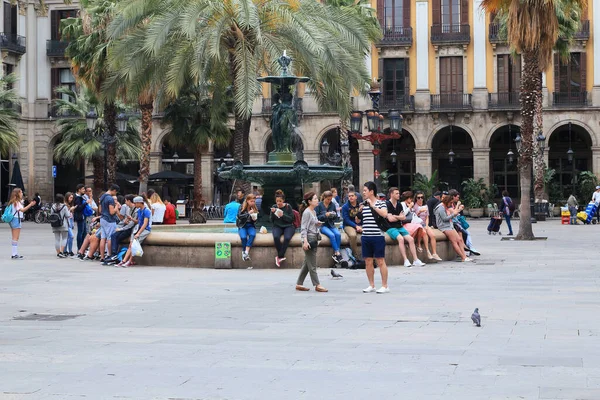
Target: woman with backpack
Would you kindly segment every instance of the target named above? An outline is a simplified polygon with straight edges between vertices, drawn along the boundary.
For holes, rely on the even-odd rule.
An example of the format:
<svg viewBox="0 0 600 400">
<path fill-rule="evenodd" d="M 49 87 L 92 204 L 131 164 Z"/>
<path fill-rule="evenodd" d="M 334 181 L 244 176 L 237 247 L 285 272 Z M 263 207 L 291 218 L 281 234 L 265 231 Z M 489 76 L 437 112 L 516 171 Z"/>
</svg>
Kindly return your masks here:
<svg viewBox="0 0 600 400">
<path fill-rule="evenodd" d="M 240 238 L 242 242 L 242 261 L 250 261 L 249 251 L 256 236 L 256 231 L 255 222 L 258 217 L 258 210 L 256 206 L 256 198 L 254 194 L 248 194 L 245 199 L 237 215 L 236 222 Z"/>
<path fill-rule="evenodd" d="M 49 219 L 55 238 L 55 247 L 58 258 L 66 258 L 67 256 L 64 251 L 67 240 L 69 227 L 69 220 L 71 217 L 71 213 L 68 206 L 65 203 L 65 198 L 61 193 L 55 195 L 55 201 L 51 208 Z"/>
<path fill-rule="evenodd" d="M 295 233 L 295 226 L 293 225 L 294 217 L 293 208 L 289 204 L 285 202 L 285 196 L 283 190 L 277 190 L 275 193 L 276 204 L 273 205 L 270 210 L 270 220 L 273 224 L 273 230 L 272 232 L 277 253 L 275 260 L 276 267 L 280 267 L 282 262 L 286 259 L 285 254 L 291 240 Z M 280 241 L 283 235 L 283 243 Z"/>
<path fill-rule="evenodd" d="M 509 231 L 508 235 L 512 237 L 513 233 L 511 222 L 511 216 L 515 209 L 514 203 L 510 197 L 508 191 L 504 190 L 502 193 L 502 211 L 504 214 L 505 218 Z"/>
<path fill-rule="evenodd" d="M 16 260 L 22 260 L 24 257 L 18 254 L 18 244 L 21 228 L 21 222 L 25 213 L 32 207 L 36 205 L 36 201 L 31 201 L 27 206 L 23 207 L 23 193 L 21 188 L 14 188 L 11 193 L 11 195 L 2 218 L 3 221 L 9 223 L 11 228 L 12 240 L 12 254 L 11 259 Z"/>
</svg>

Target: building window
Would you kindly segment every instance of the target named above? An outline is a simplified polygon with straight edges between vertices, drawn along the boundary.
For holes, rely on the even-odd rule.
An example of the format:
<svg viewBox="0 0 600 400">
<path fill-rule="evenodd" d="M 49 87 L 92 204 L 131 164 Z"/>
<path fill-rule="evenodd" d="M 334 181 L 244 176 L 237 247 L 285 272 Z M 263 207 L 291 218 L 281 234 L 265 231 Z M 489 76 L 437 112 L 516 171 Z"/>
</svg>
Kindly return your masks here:
<svg viewBox="0 0 600 400">
<path fill-rule="evenodd" d="M 569 97 L 579 97 L 581 93 L 585 91 L 584 78 L 585 80 L 584 71 L 585 69 L 582 54 L 584 53 L 571 53 L 569 58 L 566 62 L 559 57 L 558 56 L 559 67 L 558 80 L 559 86 L 554 89 L 558 91 L 562 94 L 565 94 Z"/>
<path fill-rule="evenodd" d="M 61 93 L 57 93 L 56 89 L 60 87 L 66 87 L 72 91 L 76 91 L 76 85 L 75 78 L 71 72 L 70 68 L 53 68 L 51 71 L 51 76 L 52 80 L 51 84 L 52 96 L 53 99 L 61 98 L 65 100 L 71 101 L 70 96 Z"/>
<path fill-rule="evenodd" d="M 521 56 L 517 55 L 514 57 L 508 54 L 497 55 L 497 93 L 514 93 L 520 91 L 521 79 Z"/>
<path fill-rule="evenodd" d="M 460 20 L 460 0 L 441 0 L 441 6 L 442 10 L 441 14 L 442 18 L 442 25 L 446 25 L 451 26 L 456 25 L 460 25 L 461 21 Z"/>
<path fill-rule="evenodd" d="M 17 35 L 17 5 L 12 5 L 8 2 L 4 2 L 4 15 L 3 13 L 4 20 L 4 34 L 10 34 Z"/>
<path fill-rule="evenodd" d="M 51 40 L 61 40 L 61 21 L 68 18 L 73 18 L 77 16 L 77 10 L 51 10 Z"/>
<path fill-rule="evenodd" d="M 404 0 L 385 0 L 384 11 L 385 30 L 393 30 L 397 27 L 403 27 L 404 21 L 403 22 L 404 14 Z"/>
<path fill-rule="evenodd" d="M 463 94 L 463 57 L 440 57 L 439 61 L 440 65 L 440 94 Z"/>
<path fill-rule="evenodd" d="M 405 95 L 409 94 L 408 59 L 401 58 L 399 59 L 383 59 L 383 91 L 384 103 L 390 103 L 399 104 L 404 102 Z"/>
</svg>

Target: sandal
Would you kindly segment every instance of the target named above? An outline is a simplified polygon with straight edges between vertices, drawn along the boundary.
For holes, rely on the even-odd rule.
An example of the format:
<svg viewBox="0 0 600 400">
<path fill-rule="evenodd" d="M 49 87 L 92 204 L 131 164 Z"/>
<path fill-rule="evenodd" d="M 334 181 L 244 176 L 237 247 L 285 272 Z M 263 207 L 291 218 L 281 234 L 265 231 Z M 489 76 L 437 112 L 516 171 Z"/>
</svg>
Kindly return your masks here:
<svg viewBox="0 0 600 400">
<path fill-rule="evenodd" d="M 299 291 L 309 291 L 310 289 L 301 285 L 296 285 L 296 290 Z"/>
</svg>

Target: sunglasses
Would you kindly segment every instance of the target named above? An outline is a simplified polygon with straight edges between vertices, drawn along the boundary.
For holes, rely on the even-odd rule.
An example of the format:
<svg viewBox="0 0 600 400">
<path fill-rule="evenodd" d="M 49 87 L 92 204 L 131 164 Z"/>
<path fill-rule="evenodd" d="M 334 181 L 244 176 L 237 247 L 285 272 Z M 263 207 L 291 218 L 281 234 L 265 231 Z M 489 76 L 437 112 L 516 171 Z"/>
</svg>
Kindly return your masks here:
<svg viewBox="0 0 600 400">
<path fill-rule="evenodd" d="M 424 199 L 424 197 L 422 196 L 417 196 L 417 199 Z"/>
</svg>

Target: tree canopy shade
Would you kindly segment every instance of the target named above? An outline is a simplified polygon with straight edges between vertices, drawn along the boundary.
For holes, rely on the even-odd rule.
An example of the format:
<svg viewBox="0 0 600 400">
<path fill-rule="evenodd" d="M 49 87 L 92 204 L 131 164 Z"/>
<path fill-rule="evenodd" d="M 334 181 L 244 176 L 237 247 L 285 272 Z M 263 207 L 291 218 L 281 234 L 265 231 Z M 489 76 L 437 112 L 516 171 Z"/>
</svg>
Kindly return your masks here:
<svg viewBox="0 0 600 400">
<path fill-rule="evenodd" d="M 294 59 L 293 66 L 295 74 L 308 76 L 312 79 L 308 84 L 321 109 L 333 109 L 344 115 L 350 112 L 350 94 L 354 89 L 364 92 L 370 79 L 365 63 L 365 57 L 370 51 L 373 38 L 381 34 L 377 26 L 365 25 L 363 16 L 349 8 L 332 6 L 313 0 L 135 0 L 119 3 L 119 11 L 109 27 L 109 37 L 123 38 L 134 33 L 138 38 L 136 48 L 123 48 L 124 51 L 134 52 L 139 50 L 156 58 L 168 52 L 167 63 L 157 73 L 164 83 L 167 97 L 176 97 L 191 81 L 195 84 L 214 81 L 214 73 L 224 71 L 224 78 L 231 82 L 235 121 L 235 141 L 234 158 L 248 163 L 248 139 L 252 106 L 261 89 L 256 80 L 258 76 L 278 73 L 276 60 L 285 50 Z M 138 68 L 129 68 L 129 79 L 135 82 L 138 74 L 144 73 L 142 63 L 137 63 Z M 115 52 L 115 58 L 126 55 Z"/>
<path fill-rule="evenodd" d="M 10 87 L 16 82 L 16 78 L 14 74 L 0 77 L 0 155 L 9 155 L 10 151 L 16 149 L 19 143 L 19 138 L 16 124 L 20 114 L 15 110 L 21 101 L 15 89 Z"/>
</svg>

